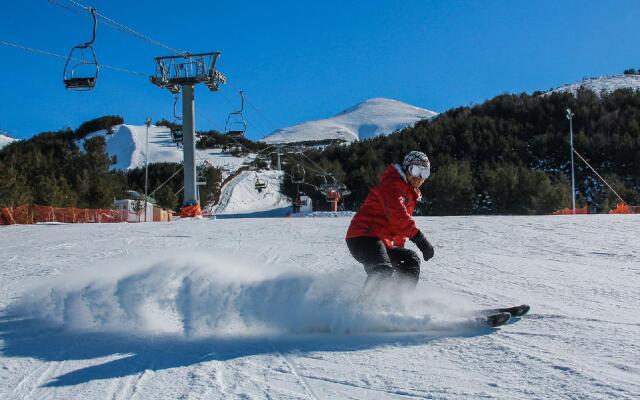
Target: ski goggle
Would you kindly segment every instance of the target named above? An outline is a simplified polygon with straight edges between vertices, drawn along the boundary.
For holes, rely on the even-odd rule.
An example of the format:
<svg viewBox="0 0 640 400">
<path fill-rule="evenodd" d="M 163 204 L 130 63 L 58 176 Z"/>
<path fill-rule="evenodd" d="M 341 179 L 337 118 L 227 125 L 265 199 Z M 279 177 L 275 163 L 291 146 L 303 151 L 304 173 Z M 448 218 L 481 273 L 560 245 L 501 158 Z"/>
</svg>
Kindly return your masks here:
<svg viewBox="0 0 640 400">
<path fill-rule="evenodd" d="M 409 169 L 410 176 L 419 177 L 425 180 L 430 176 L 430 167 L 428 167 L 417 165 L 411 165 Z"/>
</svg>

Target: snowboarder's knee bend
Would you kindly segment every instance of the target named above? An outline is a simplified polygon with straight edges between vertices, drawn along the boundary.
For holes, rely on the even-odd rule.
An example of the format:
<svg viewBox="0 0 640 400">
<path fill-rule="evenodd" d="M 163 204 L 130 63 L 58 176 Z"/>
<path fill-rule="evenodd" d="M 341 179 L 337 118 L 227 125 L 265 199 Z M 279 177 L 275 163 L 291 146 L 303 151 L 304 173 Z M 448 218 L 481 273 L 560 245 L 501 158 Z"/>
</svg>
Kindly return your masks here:
<svg viewBox="0 0 640 400">
<path fill-rule="evenodd" d="M 421 259 L 416 252 L 411 252 L 411 254 L 407 257 L 405 262 L 409 269 L 415 269 L 419 273 L 420 269 Z"/>
<path fill-rule="evenodd" d="M 410 252 L 403 257 L 399 262 L 397 266 L 397 275 L 400 277 L 417 283 L 420 273 L 420 268 L 421 260 L 419 256 L 414 252 Z"/>
<path fill-rule="evenodd" d="M 365 270 L 368 276 L 373 277 L 373 276 L 383 278 L 387 278 L 392 276 L 393 272 L 393 268 L 391 265 L 384 263 L 386 264 L 365 265 Z"/>
</svg>

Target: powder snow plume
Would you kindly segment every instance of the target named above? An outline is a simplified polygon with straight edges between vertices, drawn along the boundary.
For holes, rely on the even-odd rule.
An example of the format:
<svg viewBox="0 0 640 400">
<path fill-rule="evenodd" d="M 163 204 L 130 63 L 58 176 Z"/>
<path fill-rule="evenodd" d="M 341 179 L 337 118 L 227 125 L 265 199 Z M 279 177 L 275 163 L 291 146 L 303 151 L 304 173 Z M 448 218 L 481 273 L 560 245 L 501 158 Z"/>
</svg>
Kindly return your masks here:
<svg viewBox="0 0 640 400">
<path fill-rule="evenodd" d="M 398 290 L 382 289 L 376 300 L 384 299 L 394 304 L 393 309 L 386 309 L 373 301 L 355 301 L 360 291 L 359 285 L 345 285 L 348 279 L 361 281 L 362 276 L 354 277 L 354 271 L 329 274 L 316 274 L 289 270 L 271 265 L 261 267 L 236 259 L 201 254 L 179 259 L 166 257 L 155 261 L 144 260 L 120 262 L 91 269 L 91 272 L 75 272 L 61 276 L 44 286 L 31 289 L 30 294 L 12 306 L 15 313 L 51 322 L 71 330 L 89 330 L 181 335 L 185 337 L 288 334 L 320 332 L 332 333 L 391 332 L 422 331 L 452 327 L 452 321 L 439 320 L 436 313 L 450 307 L 451 301 L 442 293 L 435 298 L 413 295 L 398 297 Z"/>
</svg>

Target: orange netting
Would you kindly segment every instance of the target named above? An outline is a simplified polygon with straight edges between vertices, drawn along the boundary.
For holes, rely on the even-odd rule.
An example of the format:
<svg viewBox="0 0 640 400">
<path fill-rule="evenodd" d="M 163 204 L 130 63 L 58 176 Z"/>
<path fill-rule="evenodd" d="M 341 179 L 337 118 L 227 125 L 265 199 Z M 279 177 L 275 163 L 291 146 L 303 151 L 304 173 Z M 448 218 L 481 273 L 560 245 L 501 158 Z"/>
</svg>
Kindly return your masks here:
<svg viewBox="0 0 640 400">
<path fill-rule="evenodd" d="M 612 210 L 608 213 L 613 214 L 629 214 L 640 213 L 640 207 L 638 206 L 630 206 L 624 203 L 618 203 L 615 209 Z"/>
<path fill-rule="evenodd" d="M 566 208 L 558 210 L 553 213 L 553 215 L 565 215 L 584 214 L 588 214 L 588 206 L 585 206 L 581 208 L 576 208 L 574 213 L 574 209 L 570 208 Z"/>
<path fill-rule="evenodd" d="M 202 211 L 199 203 L 195 203 L 195 204 L 182 207 L 180 211 L 180 217 L 182 218 L 191 217 L 202 216 Z"/>
<path fill-rule="evenodd" d="M 61 208 L 48 206 L 30 205 L 25 205 L 16 207 L 4 208 L 0 209 L 0 224 L 6 225 L 13 224 L 30 224 L 42 222 L 81 223 L 105 223 L 122 222 L 126 221 L 125 211 L 108 209 Z"/>
</svg>

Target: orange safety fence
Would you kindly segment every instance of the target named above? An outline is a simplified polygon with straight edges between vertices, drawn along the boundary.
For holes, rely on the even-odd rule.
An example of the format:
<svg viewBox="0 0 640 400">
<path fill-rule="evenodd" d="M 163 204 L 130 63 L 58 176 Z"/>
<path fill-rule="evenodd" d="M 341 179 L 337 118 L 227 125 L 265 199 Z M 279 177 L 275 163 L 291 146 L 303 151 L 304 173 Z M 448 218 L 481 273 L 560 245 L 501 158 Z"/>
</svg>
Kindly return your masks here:
<svg viewBox="0 0 640 400">
<path fill-rule="evenodd" d="M 632 212 L 631 211 L 630 207 L 626 204 L 622 203 L 617 203 L 616 208 L 609 211 L 610 214 L 629 214 Z"/>
<path fill-rule="evenodd" d="M 574 213 L 574 209 L 570 208 L 566 208 L 558 210 L 554 212 L 553 211 L 553 215 L 565 215 L 584 214 L 588 214 L 588 206 L 585 206 L 581 208 L 576 208 Z"/>
<path fill-rule="evenodd" d="M 639 214 L 640 212 L 640 206 L 631 206 L 624 203 L 618 203 L 615 209 L 612 210 L 608 213 L 613 214 Z"/>
<path fill-rule="evenodd" d="M 187 205 L 181 208 L 180 213 L 180 217 L 183 218 L 201 216 L 203 215 L 199 202 L 191 205 Z"/>
<path fill-rule="evenodd" d="M 124 210 L 101 209 L 68 208 L 34 205 L 25 205 L 23 206 L 3 208 L 0 211 L 0 225 L 21 224 L 30 224 L 48 222 L 73 223 L 107 223 L 122 222 L 126 221 L 126 215 Z"/>
</svg>

